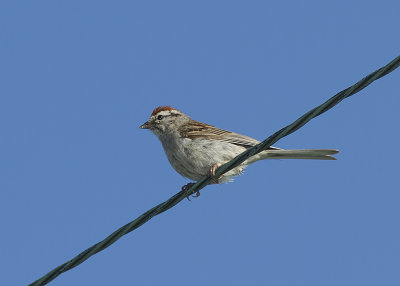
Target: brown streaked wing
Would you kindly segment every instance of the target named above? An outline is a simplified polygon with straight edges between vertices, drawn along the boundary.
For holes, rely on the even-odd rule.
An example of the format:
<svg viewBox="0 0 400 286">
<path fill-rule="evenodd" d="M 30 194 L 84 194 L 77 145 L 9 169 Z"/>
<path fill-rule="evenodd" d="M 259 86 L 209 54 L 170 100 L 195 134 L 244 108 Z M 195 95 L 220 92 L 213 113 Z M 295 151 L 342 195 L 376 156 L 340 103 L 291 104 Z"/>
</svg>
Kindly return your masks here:
<svg viewBox="0 0 400 286">
<path fill-rule="evenodd" d="M 200 122 L 194 120 L 190 120 L 187 125 L 182 126 L 179 130 L 180 135 L 187 138 L 194 139 L 201 137 L 205 137 L 209 139 L 213 139 L 222 141 L 248 148 L 261 142 L 250 137 L 239 134 L 229 131 L 225 130 Z M 272 147 L 268 149 L 278 150 L 279 148 Z"/>
</svg>

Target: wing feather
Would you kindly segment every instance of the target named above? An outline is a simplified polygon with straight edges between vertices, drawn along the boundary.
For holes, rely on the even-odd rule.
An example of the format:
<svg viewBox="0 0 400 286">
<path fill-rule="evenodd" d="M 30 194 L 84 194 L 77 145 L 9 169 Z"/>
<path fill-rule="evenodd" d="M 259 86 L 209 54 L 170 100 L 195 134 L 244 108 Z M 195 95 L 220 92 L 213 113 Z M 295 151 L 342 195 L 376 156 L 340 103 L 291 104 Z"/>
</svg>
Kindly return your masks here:
<svg viewBox="0 0 400 286">
<path fill-rule="evenodd" d="M 259 141 L 250 137 L 225 130 L 200 122 L 192 120 L 187 123 L 179 129 L 180 135 L 187 138 L 194 139 L 204 137 L 229 143 L 244 147 L 249 148 L 259 143 Z M 279 148 L 271 147 L 268 149 L 279 150 Z"/>
</svg>

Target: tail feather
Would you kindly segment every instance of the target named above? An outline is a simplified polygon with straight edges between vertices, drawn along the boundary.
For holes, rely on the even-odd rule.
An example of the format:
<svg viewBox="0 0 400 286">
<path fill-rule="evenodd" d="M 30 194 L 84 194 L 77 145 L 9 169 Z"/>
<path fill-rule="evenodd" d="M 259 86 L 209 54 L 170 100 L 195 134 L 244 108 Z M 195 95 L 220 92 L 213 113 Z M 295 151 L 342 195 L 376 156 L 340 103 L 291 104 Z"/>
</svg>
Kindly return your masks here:
<svg viewBox="0 0 400 286">
<path fill-rule="evenodd" d="M 340 151 L 333 149 L 314 149 L 294 150 L 290 150 L 279 149 L 275 150 L 267 150 L 260 153 L 260 157 L 255 160 L 270 159 L 306 159 L 327 160 L 336 160 L 335 157 L 330 156 L 338 153 Z"/>
</svg>

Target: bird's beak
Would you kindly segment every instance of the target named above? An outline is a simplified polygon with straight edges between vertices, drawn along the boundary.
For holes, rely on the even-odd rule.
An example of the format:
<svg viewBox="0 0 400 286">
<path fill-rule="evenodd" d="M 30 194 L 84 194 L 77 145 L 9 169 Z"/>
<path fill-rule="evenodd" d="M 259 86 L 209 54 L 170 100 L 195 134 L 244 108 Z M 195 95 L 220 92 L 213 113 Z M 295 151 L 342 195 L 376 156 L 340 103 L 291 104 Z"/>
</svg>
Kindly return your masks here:
<svg viewBox="0 0 400 286">
<path fill-rule="evenodd" d="M 150 124 L 148 121 L 146 122 L 139 127 L 139 128 L 144 129 L 150 129 Z"/>
</svg>

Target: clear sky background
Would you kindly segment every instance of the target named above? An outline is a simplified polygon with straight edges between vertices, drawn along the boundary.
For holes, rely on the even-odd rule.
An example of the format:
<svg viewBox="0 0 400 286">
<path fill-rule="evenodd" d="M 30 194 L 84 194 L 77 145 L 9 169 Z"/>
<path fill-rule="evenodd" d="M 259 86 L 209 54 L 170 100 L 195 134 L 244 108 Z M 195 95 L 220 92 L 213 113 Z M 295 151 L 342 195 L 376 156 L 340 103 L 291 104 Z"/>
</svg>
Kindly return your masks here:
<svg viewBox="0 0 400 286">
<path fill-rule="evenodd" d="M 265 138 L 341 90 L 346 88 L 399 55 L 400 3 L 392 1 L 0 1 L 0 226 L 0 285 L 24 285 L 32 282 L 180 190 L 189 181 L 172 170 L 157 138 L 148 131 L 138 128 L 149 116 L 155 106 L 172 105 L 200 121 L 260 139 Z M 199 198 L 182 202 L 72 270 L 56 278 L 52 285 L 400 285 L 400 231 L 399 142 L 400 71 L 396 70 L 274 145 L 283 148 L 339 148 L 338 161 L 312 161 L 276 160 L 257 162 L 233 183 L 206 187 Z"/>
</svg>

